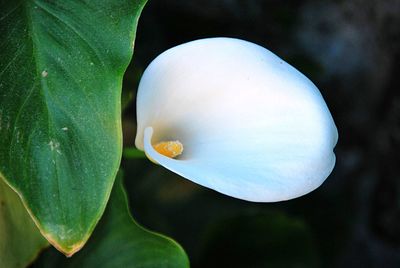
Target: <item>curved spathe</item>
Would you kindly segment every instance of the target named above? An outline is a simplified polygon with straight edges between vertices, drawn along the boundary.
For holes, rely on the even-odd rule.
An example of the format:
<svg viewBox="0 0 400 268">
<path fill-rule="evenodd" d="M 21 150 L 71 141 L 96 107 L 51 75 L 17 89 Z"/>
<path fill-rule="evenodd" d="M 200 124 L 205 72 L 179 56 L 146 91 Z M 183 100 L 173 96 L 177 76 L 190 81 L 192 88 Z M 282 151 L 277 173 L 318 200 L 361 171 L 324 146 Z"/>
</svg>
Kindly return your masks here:
<svg viewBox="0 0 400 268">
<path fill-rule="evenodd" d="M 137 111 L 138 129 L 136 139 L 136 146 L 145 152 L 154 161 L 190 180 L 225 194 L 244 200 L 266 202 L 286 200 L 303 195 L 315 189 L 325 180 L 332 170 L 335 163 L 334 147 L 337 141 L 337 131 L 329 111 L 319 91 L 311 81 L 284 61 L 266 49 L 246 41 L 229 38 L 211 38 L 190 42 L 170 49 L 158 56 L 149 66 L 144 73 L 140 83 L 137 99 Z M 156 142 L 178 139 L 184 146 L 183 154 L 175 160 L 160 154 L 152 147 Z"/>
</svg>

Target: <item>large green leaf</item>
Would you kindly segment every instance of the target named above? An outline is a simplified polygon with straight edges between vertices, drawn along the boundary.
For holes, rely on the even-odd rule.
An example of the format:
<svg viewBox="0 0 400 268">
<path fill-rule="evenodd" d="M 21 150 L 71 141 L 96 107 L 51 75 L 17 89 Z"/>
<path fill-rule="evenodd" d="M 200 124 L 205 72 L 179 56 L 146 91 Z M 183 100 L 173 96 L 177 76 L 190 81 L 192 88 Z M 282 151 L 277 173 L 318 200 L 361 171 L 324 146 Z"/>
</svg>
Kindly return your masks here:
<svg viewBox="0 0 400 268">
<path fill-rule="evenodd" d="M 26 267 L 34 259 L 41 249 L 48 245 L 47 241 L 42 236 L 27 212 L 17 194 L 8 186 L 4 182 L 0 176 L 0 267 L 14 268 L 21 267 Z"/>
<path fill-rule="evenodd" d="M 122 179 L 122 175 L 117 177 L 117 179 L 109 202 L 106 210 L 91 238 L 83 250 L 79 252 L 70 259 L 50 251 L 45 253 L 33 267 L 55 267 L 60 268 L 65 267 L 106 268 L 125 267 L 156 268 L 169 267 L 174 268 L 189 267 L 189 261 L 184 251 L 177 243 L 170 239 L 161 235 L 146 230 L 138 225 L 131 216 L 128 207 L 126 194 L 123 188 Z"/>
<path fill-rule="evenodd" d="M 0 0 L 0 110 L 0 172 L 11 187 L 18 192 L 42 234 L 56 247 L 67 255 L 71 255 L 82 247 L 89 237 L 104 210 L 120 163 L 122 144 L 120 105 L 122 76 L 132 56 L 135 31 L 139 15 L 147 0 L 12 0 Z"/>
</svg>

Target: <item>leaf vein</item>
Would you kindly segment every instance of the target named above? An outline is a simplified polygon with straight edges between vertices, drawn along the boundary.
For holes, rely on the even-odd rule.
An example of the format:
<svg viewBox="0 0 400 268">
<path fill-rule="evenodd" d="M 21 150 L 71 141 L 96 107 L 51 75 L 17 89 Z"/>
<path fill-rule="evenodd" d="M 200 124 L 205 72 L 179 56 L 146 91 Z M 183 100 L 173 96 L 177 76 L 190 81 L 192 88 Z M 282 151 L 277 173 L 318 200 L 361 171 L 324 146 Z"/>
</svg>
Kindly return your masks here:
<svg viewBox="0 0 400 268">
<path fill-rule="evenodd" d="M 94 54 L 101 64 L 102 67 L 105 67 L 106 65 L 104 60 L 100 55 L 98 52 L 97 48 L 96 48 L 85 38 L 83 36 L 75 27 L 58 16 L 52 11 L 50 10 L 46 7 L 36 2 L 37 6 L 45 12 L 47 13 L 56 19 L 63 24 L 68 28 L 74 33 L 76 34 L 76 36 L 84 42 L 90 50 L 92 50 Z"/>
<path fill-rule="evenodd" d="M 22 2 L 19 2 L 15 7 L 5 14 L 0 18 L 0 21 L 4 20 L 6 18 L 16 11 L 22 4 Z"/>
<path fill-rule="evenodd" d="M 35 83 L 34 82 L 31 88 L 32 89 L 29 89 L 28 93 L 23 102 L 21 106 L 18 111 L 17 115 L 16 115 L 12 133 L 11 137 L 9 153 L 9 165 L 12 166 L 11 160 L 12 156 L 12 152 L 14 140 L 16 135 L 15 134 L 19 120 L 21 116 L 23 110 L 28 101 L 28 100 L 32 95 L 32 94 L 34 91 L 35 87 Z"/>
<path fill-rule="evenodd" d="M 0 79 L 3 75 L 12 64 L 13 63 L 14 63 L 17 58 L 21 55 L 24 50 L 26 46 L 26 44 L 24 44 L 24 45 L 20 47 L 17 51 L 14 56 L 8 63 L 0 73 Z"/>
</svg>

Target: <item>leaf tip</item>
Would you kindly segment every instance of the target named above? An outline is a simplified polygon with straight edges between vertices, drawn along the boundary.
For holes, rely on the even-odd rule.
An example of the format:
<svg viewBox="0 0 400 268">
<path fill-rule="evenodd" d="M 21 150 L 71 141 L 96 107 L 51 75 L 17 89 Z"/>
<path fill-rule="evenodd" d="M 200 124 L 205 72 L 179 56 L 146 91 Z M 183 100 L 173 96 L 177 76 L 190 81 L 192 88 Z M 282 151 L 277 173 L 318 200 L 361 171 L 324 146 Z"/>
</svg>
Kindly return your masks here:
<svg viewBox="0 0 400 268">
<path fill-rule="evenodd" d="M 73 244 L 64 243 L 58 239 L 49 234 L 42 233 L 46 238 L 49 242 L 52 245 L 59 251 L 65 255 L 67 258 L 71 257 L 76 253 L 81 250 L 86 243 L 88 239 L 84 239 Z"/>
</svg>

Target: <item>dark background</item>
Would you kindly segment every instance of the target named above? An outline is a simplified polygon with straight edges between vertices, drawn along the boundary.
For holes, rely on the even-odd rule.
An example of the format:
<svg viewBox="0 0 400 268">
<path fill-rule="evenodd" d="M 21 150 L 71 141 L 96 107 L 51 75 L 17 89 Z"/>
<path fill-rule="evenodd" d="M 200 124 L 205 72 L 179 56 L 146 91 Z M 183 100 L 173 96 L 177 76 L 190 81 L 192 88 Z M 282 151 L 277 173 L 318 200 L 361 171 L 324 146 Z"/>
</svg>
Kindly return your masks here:
<svg viewBox="0 0 400 268">
<path fill-rule="evenodd" d="M 400 267 L 400 145 L 399 49 L 400 1 L 367 1 L 353 0 L 349 1 L 195 0 L 150 0 L 143 12 L 138 28 L 134 58 L 124 80 L 124 92 L 135 96 L 139 77 L 150 61 L 166 49 L 185 42 L 206 37 L 224 36 L 244 39 L 268 48 L 308 76 L 319 88 L 329 107 L 339 131 L 339 141 L 336 149 L 337 163 L 333 172 L 322 186 L 310 194 L 290 201 L 274 203 L 252 203 L 234 199 L 199 186 L 145 160 L 123 160 L 123 167 L 126 173 L 125 179 L 133 215 L 144 226 L 173 237 L 184 247 L 190 258 L 193 267 Z M 135 134 L 135 107 L 134 100 L 124 114 L 124 141 L 126 146 L 133 146 Z"/>
</svg>

